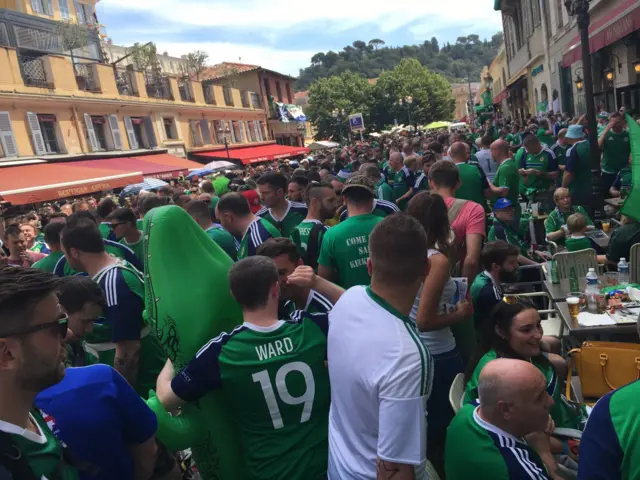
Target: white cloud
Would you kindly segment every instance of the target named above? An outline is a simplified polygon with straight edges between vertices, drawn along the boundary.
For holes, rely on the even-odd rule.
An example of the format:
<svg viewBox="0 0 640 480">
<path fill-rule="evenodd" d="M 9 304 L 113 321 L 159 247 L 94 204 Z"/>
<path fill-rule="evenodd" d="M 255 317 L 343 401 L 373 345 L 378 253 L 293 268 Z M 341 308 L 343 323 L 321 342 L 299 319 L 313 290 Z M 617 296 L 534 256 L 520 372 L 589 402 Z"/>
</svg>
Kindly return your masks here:
<svg viewBox="0 0 640 480">
<path fill-rule="evenodd" d="M 157 41 L 158 51 L 162 52 L 167 51 L 170 55 L 177 56 L 188 53 L 197 49 L 206 51 L 210 55 L 209 64 L 216 64 L 224 61 L 231 62 L 236 62 L 259 65 L 265 68 L 294 76 L 298 75 L 298 69 L 308 65 L 312 56 L 318 52 L 299 50 L 279 50 L 264 46 L 255 46 L 231 43 L 211 42 L 199 42 L 195 43 L 187 42 L 182 43 Z"/>
<path fill-rule="evenodd" d="M 332 29 L 339 31 L 371 23 L 379 24 L 383 31 L 390 31 L 411 23 L 417 18 L 430 16 L 436 24 L 442 19 L 446 19 L 453 24 L 465 24 L 471 21 L 485 20 L 497 28 L 501 27 L 500 15 L 493 11 L 493 0 L 406 0 L 400 4 L 383 0 L 373 0 L 366 4 L 341 0 L 324 0 L 320 3 L 312 4 L 315 8 L 305 8 L 302 4 L 284 0 L 125 0 L 106 0 L 97 7 L 107 10 L 116 9 L 134 10 L 152 13 L 169 21 L 196 26 L 263 27 L 274 30 L 286 30 L 298 25 L 315 21 L 329 21 Z"/>
</svg>

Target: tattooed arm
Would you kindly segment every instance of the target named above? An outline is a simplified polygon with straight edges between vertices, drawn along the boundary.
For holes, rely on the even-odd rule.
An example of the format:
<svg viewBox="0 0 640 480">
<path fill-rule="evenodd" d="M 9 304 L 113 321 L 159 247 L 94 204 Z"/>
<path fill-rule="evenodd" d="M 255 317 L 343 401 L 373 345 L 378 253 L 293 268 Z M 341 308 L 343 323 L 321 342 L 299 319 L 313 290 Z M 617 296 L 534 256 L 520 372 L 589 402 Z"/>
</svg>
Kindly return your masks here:
<svg viewBox="0 0 640 480">
<path fill-rule="evenodd" d="M 114 367 L 127 381 L 131 386 L 135 387 L 138 373 L 140 350 L 140 340 L 126 340 L 126 341 L 117 342 L 114 363 Z"/>
<path fill-rule="evenodd" d="M 415 480 L 415 466 L 413 465 L 402 464 L 386 461 L 378 458 L 376 459 L 377 469 L 377 480 Z"/>
</svg>

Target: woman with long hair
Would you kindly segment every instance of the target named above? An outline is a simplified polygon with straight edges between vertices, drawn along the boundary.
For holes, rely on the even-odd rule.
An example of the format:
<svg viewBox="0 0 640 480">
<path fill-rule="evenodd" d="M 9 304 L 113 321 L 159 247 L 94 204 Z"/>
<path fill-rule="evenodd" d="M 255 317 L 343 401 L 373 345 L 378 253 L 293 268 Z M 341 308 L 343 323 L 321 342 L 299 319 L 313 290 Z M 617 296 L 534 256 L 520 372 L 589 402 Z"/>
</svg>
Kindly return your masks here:
<svg viewBox="0 0 640 480">
<path fill-rule="evenodd" d="M 429 272 L 417 296 L 409 318 L 417 325 L 421 339 L 431 353 L 434 363 L 434 375 L 431 394 L 427 402 L 428 421 L 427 442 L 429 458 L 437 468 L 441 463 L 446 429 L 454 414 L 448 400 L 449 389 L 456 375 L 464 370 L 462 358 L 456 346 L 455 338 L 450 327 L 471 315 L 471 305 L 464 298 L 460 298 L 458 284 L 450 277 L 450 246 L 451 232 L 446 204 L 441 196 L 427 192 L 421 192 L 413 197 L 409 203 L 407 213 L 417 219 L 425 230 L 428 242 L 428 252 Z"/>
<path fill-rule="evenodd" d="M 557 427 L 565 428 L 582 429 L 586 415 L 581 407 L 568 401 L 562 394 L 561 382 L 558 378 L 555 367 L 549 358 L 554 355 L 545 351 L 545 342 L 541 341 L 543 337 L 543 332 L 540 316 L 535 308 L 531 303 L 520 300 L 516 303 L 499 302 L 489 314 L 489 321 L 483 322 L 484 329 L 480 332 L 479 343 L 475 358 L 470 362 L 465 375 L 466 383 L 464 403 L 475 403 L 478 398 L 478 382 L 481 370 L 489 362 L 497 358 L 509 358 L 529 361 L 543 373 L 547 381 L 547 391 L 555 403 L 551 410 L 551 416 Z"/>
</svg>

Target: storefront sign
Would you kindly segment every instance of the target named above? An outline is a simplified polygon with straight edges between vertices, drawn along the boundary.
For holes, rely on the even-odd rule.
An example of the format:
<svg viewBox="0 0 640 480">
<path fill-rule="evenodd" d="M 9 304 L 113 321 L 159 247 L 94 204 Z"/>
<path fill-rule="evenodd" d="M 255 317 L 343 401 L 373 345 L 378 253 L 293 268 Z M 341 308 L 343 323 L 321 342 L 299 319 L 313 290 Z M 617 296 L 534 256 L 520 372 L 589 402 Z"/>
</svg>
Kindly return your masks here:
<svg viewBox="0 0 640 480">
<path fill-rule="evenodd" d="M 531 75 L 534 77 L 543 72 L 543 64 L 542 64 L 535 68 L 531 71 Z"/>
<path fill-rule="evenodd" d="M 38 114 L 37 117 L 40 122 L 55 123 L 56 121 L 56 116 L 52 114 Z"/>
</svg>

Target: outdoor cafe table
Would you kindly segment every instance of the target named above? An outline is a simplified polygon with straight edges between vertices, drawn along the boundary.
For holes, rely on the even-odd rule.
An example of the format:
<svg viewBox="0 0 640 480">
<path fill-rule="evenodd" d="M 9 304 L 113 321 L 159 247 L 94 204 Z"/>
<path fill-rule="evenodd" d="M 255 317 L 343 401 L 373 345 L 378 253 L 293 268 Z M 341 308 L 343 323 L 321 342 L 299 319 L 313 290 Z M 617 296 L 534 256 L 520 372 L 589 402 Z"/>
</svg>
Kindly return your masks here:
<svg viewBox="0 0 640 480">
<path fill-rule="evenodd" d="M 545 290 L 549 295 L 554 303 L 565 301 L 569 294 L 575 292 L 571 292 L 569 279 L 563 279 L 557 284 L 553 284 L 549 275 L 551 274 L 547 273 L 543 283 Z M 586 288 L 586 278 L 578 278 L 579 292 L 584 292 Z M 605 275 L 599 275 L 599 281 L 603 286 L 605 283 Z M 550 267 L 548 261 L 546 268 L 548 272 Z"/>
<path fill-rule="evenodd" d="M 631 335 L 636 334 L 637 336 L 636 323 L 624 323 L 612 325 L 593 326 L 589 327 L 581 326 L 576 319 L 572 318 L 569 313 L 568 305 L 566 301 L 556 302 L 556 309 L 563 323 L 564 327 L 568 329 L 570 335 L 582 338 L 589 336 L 600 335 L 623 334 Z"/>
<path fill-rule="evenodd" d="M 587 232 L 586 235 L 587 237 L 593 239 L 596 244 L 603 249 L 607 249 L 610 239 L 609 235 L 602 230 L 598 229 Z"/>
</svg>

